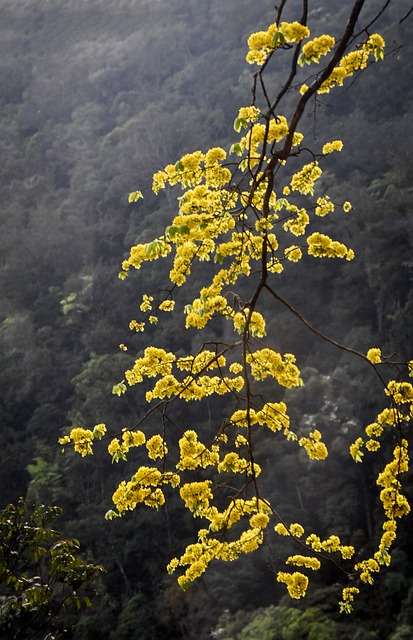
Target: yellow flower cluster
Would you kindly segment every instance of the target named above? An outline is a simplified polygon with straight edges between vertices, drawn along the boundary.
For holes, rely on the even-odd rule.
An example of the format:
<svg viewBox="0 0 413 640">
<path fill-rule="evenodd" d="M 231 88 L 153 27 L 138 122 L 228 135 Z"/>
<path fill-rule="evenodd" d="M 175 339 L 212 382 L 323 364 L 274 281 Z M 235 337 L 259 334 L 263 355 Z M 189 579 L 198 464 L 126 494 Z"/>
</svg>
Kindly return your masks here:
<svg viewBox="0 0 413 640">
<path fill-rule="evenodd" d="M 376 483 L 382 487 L 380 497 L 387 520 L 382 524 L 383 531 L 378 548 L 373 557 L 363 560 L 355 565 L 355 570 L 360 572 L 360 578 L 362 582 L 373 584 L 374 580 L 372 574 L 378 572 L 382 565 L 389 565 L 391 560 L 389 550 L 395 539 L 397 530 L 396 519 L 406 516 L 411 510 L 408 500 L 401 492 L 401 486 L 400 477 L 402 473 L 406 473 L 409 469 L 408 442 L 402 438 L 400 444 L 396 446 L 393 452 L 393 460 L 386 465 L 382 472 L 378 476 Z M 373 423 L 366 428 L 366 434 L 380 436 L 383 429 L 382 425 L 378 423 Z M 345 597 L 341 605 L 346 612 L 351 611 L 351 607 L 346 606 Z"/>
<path fill-rule="evenodd" d="M 307 545 L 317 552 L 340 553 L 343 559 L 350 559 L 354 555 L 355 551 L 354 546 L 342 545 L 340 539 L 337 535 L 332 535 L 322 541 L 316 534 L 310 534 L 306 540 L 306 545 Z"/>
<path fill-rule="evenodd" d="M 213 352 L 206 350 L 201 352 L 196 356 L 189 356 L 178 358 L 171 352 L 167 352 L 163 349 L 151 346 L 145 349 L 143 357 L 137 359 L 133 367 L 125 372 L 126 380 L 130 386 L 141 383 L 145 378 L 160 377 L 151 390 L 146 393 L 146 399 L 148 403 L 157 398 L 161 399 L 178 396 L 187 401 L 200 399 L 215 393 L 221 395 L 235 391 L 239 391 L 243 388 L 244 382 L 243 377 L 238 375 L 231 377 L 220 374 L 213 376 L 201 374 L 209 370 L 226 366 L 225 356 L 218 356 Z M 173 374 L 174 367 L 179 371 L 191 371 L 189 375 L 180 380 Z"/>
<path fill-rule="evenodd" d="M 241 138 L 238 144 L 233 147 L 240 156 L 244 151 L 248 152 L 247 164 L 251 168 L 257 165 L 260 159 L 260 155 L 259 148 L 262 143 L 270 144 L 279 142 L 287 136 L 289 131 L 287 120 L 284 115 L 279 115 L 270 120 L 268 124 L 257 123 L 253 124 L 247 134 Z M 304 137 L 300 132 L 294 132 L 292 142 L 292 146 L 298 146 L 302 141 Z M 236 122 L 240 122 L 238 118 Z M 247 122 L 245 119 L 243 122 Z"/>
<path fill-rule="evenodd" d="M 159 305 L 159 309 L 165 312 L 170 312 L 174 310 L 175 305 L 175 301 L 173 300 L 163 300 Z"/>
<path fill-rule="evenodd" d="M 330 199 L 328 195 L 324 197 L 319 197 L 316 202 L 317 205 L 315 209 L 315 214 L 320 217 L 324 217 L 329 213 L 334 211 L 334 203 Z"/>
<path fill-rule="evenodd" d="M 301 57 L 300 58 L 300 64 L 311 64 L 312 62 L 317 63 L 320 61 L 320 57 L 327 54 L 335 45 L 335 41 L 334 37 L 327 35 L 323 35 L 315 38 L 303 45 Z"/>
<path fill-rule="evenodd" d="M 259 109 L 257 107 L 253 106 L 248 106 L 250 107 L 244 107 L 240 108 L 238 115 L 238 118 L 247 122 L 255 122 L 259 117 L 261 113 Z"/>
<path fill-rule="evenodd" d="M 118 438 L 113 438 L 108 446 L 108 452 L 112 457 L 112 462 L 117 462 L 120 460 L 126 460 L 126 454 L 129 452 L 130 448 L 138 447 L 144 444 L 146 440 L 145 434 L 141 430 L 131 431 L 125 428 L 122 433 L 122 442 L 120 442 Z"/>
<path fill-rule="evenodd" d="M 146 443 L 146 447 L 148 452 L 148 457 L 153 460 L 159 459 L 164 459 L 168 452 L 168 449 L 164 440 L 162 436 L 157 434 L 148 439 Z"/>
<path fill-rule="evenodd" d="M 294 355 L 285 353 L 284 358 L 279 353 L 272 349 L 268 348 L 264 348 L 251 353 L 247 354 L 246 361 L 250 366 L 252 375 L 254 379 L 262 381 L 269 376 L 275 378 L 280 385 L 289 388 L 295 387 L 303 385 L 299 370 L 295 363 L 296 359 Z"/>
<path fill-rule="evenodd" d="M 357 438 L 355 442 L 351 444 L 349 449 L 352 457 L 355 461 L 356 462 L 362 462 L 362 458 L 364 454 L 361 450 L 362 446 L 363 448 L 364 443 L 363 439 L 361 437 Z"/>
<path fill-rule="evenodd" d="M 132 330 L 134 330 L 137 332 L 143 332 L 145 328 L 145 323 L 143 322 L 139 322 L 136 320 L 131 320 L 129 324 L 129 328 Z"/>
<path fill-rule="evenodd" d="M 200 329 L 203 329 L 209 320 L 216 314 L 227 315 L 230 313 L 226 298 L 220 294 L 216 294 L 217 288 L 213 285 L 202 288 L 200 292 L 200 297 L 192 302 L 192 304 L 185 307 L 186 319 L 185 324 L 186 328 L 193 327 Z"/>
<path fill-rule="evenodd" d="M 341 59 L 340 64 L 334 68 L 331 74 L 318 90 L 318 94 L 327 93 L 335 86 L 342 86 L 345 78 L 350 77 L 358 71 L 364 69 L 367 65 L 369 57 L 372 53 L 376 61 L 384 58 L 384 48 L 385 44 L 383 38 L 378 34 L 373 34 L 360 48 L 349 53 Z"/>
<path fill-rule="evenodd" d="M 316 428 L 314 431 L 310 432 L 309 437 L 303 437 L 298 440 L 298 444 L 306 450 L 307 454 L 310 459 L 320 460 L 324 460 L 328 456 L 328 452 L 327 448 L 325 444 L 321 442 L 321 434 Z"/>
<path fill-rule="evenodd" d="M 180 489 L 180 495 L 185 505 L 192 513 L 202 514 L 209 509 L 210 501 L 213 497 L 211 486 L 212 482 L 209 480 L 204 481 L 185 483 Z"/>
<path fill-rule="evenodd" d="M 178 369 L 185 371 L 190 371 L 194 374 L 197 374 L 207 370 L 211 370 L 223 367 L 226 365 L 226 359 L 222 354 L 218 355 L 214 352 L 210 350 L 203 350 L 195 356 L 185 356 L 180 358 L 176 361 Z"/>
<path fill-rule="evenodd" d="M 390 396 L 393 402 L 397 404 L 413 403 L 413 384 L 406 382 L 401 382 L 390 380 L 385 391 L 386 395 Z M 407 420 L 409 418 L 406 416 Z"/>
<path fill-rule="evenodd" d="M 251 426 L 255 424 L 264 425 L 275 432 L 282 430 L 286 436 L 290 435 L 289 427 L 290 421 L 285 403 L 281 402 L 277 403 L 273 403 L 269 402 L 264 404 L 261 410 L 257 411 L 253 409 L 248 410 L 242 409 L 238 409 L 231 415 L 230 420 L 233 425 L 241 428 Z"/>
<path fill-rule="evenodd" d="M 308 27 L 295 21 L 293 22 L 282 22 L 278 28 L 275 23 L 270 25 L 267 31 L 261 31 L 251 34 L 248 40 L 249 51 L 245 60 L 250 64 L 256 64 L 260 65 L 264 64 L 268 54 L 283 44 L 288 43 L 299 42 L 310 35 Z"/>
<path fill-rule="evenodd" d="M 379 348 L 370 348 L 367 353 L 366 356 L 369 361 L 374 364 L 380 363 L 382 361 L 381 354 L 381 349 Z"/>
<path fill-rule="evenodd" d="M 198 441 L 198 434 L 193 430 L 186 430 L 179 441 L 180 459 L 176 466 L 177 469 L 182 470 L 193 470 L 199 467 L 205 468 L 209 466 L 216 466 L 219 462 L 219 447 L 213 444 L 210 450 L 205 445 Z"/>
<path fill-rule="evenodd" d="M 280 24 L 279 31 L 283 36 L 286 42 L 291 43 L 299 43 L 304 39 L 310 37 L 310 31 L 308 27 L 296 21 L 291 22 L 283 22 Z"/>
<path fill-rule="evenodd" d="M 221 462 L 218 464 L 217 469 L 219 473 L 224 472 L 237 473 L 241 473 L 254 474 L 256 478 L 260 474 L 261 470 L 260 466 L 256 463 L 252 464 L 248 459 L 242 458 L 234 451 L 226 454 Z"/>
<path fill-rule="evenodd" d="M 130 386 L 140 383 L 144 380 L 145 377 L 155 377 L 159 375 L 165 376 L 171 374 L 174 361 L 176 360 L 176 356 L 171 352 L 167 352 L 163 349 L 151 346 L 146 348 L 145 348 L 143 357 L 136 360 L 132 369 L 125 372 L 125 376 Z"/>
<path fill-rule="evenodd" d="M 331 153 L 335 151 L 341 151 L 343 147 L 343 142 L 340 140 L 334 140 L 323 145 L 322 150 L 323 155 L 326 155 Z"/>
<path fill-rule="evenodd" d="M 396 538 L 397 525 L 395 520 L 391 519 L 384 522 L 382 526 L 384 531 L 381 538 L 378 549 L 375 553 L 374 557 L 377 561 L 379 565 L 384 565 L 388 566 L 390 564 L 391 558 L 389 550 L 393 543 Z"/>
<path fill-rule="evenodd" d="M 259 548 L 263 541 L 263 528 L 258 526 L 243 531 L 237 540 L 230 542 L 222 542 L 214 538 L 209 537 L 209 532 L 205 529 L 200 530 L 198 533 L 199 542 L 187 546 L 186 550 L 179 560 L 177 557 L 172 559 L 167 568 L 169 573 L 173 573 L 179 566 L 183 567 L 187 566 L 185 573 L 178 578 L 178 583 L 184 590 L 188 588 L 191 583 L 205 572 L 212 560 L 217 559 L 225 561 L 232 561 L 238 558 L 241 554 L 252 552 Z M 258 521 L 263 524 L 263 518 Z"/>
<path fill-rule="evenodd" d="M 293 565 L 299 567 L 303 567 L 308 568 L 314 570 L 319 570 L 321 566 L 320 562 L 315 556 L 292 555 L 287 558 L 286 563 L 288 565 Z"/>
<path fill-rule="evenodd" d="M 248 331 L 252 337 L 256 337 L 261 338 L 266 336 L 266 325 L 264 317 L 258 312 L 254 310 L 249 316 L 249 311 L 247 307 L 241 312 L 236 313 L 232 318 L 234 328 L 240 335 L 244 332 L 248 323 Z"/>
<path fill-rule="evenodd" d="M 250 35 L 247 42 L 248 43 L 249 51 L 246 57 L 246 61 L 250 64 L 255 64 L 260 65 L 264 64 L 268 54 L 275 49 L 274 41 L 274 37 L 277 31 L 277 24 L 273 24 L 265 31 L 256 32 Z"/>
<path fill-rule="evenodd" d="M 340 601 L 340 613 L 351 613 L 353 609 L 352 603 L 354 600 L 355 595 L 356 595 L 361 591 L 356 587 L 347 587 L 342 590 L 342 601 Z"/>
<path fill-rule="evenodd" d="M 89 454 L 93 454 L 92 444 L 94 440 L 99 440 L 106 434 L 106 428 L 105 424 L 101 423 L 95 426 L 93 430 L 87 429 L 80 427 L 75 427 L 71 429 L 70 434 L 62 437 L 58 440 L 61 445 L 72 444 L 75 452 L 80 453 L 83 457 Z"/>
<path fill-rule="evenodd" d="M 293 245 L 289 247 L 288 247 L 284 250 L 284 254 L 286 258 L 290 261 L 294 262 L 298 262 L 302 257 L 302 251 L 299 246 Z"/>
<path fill-rule="evenodd" d="M 283 224 L 283 229 L 291 233 L 296 236 L 304 235 L 307 225 L 311 222 L 309 216 L 307 212 L 304 208 L 299 208 L 294 205 L 290 205 L 285 208 L 293 214 L 292 217 Z"/>
<path fill-rule="evenodd" d="M 381 571 L 378 562 L 374 558 L 370 558 L 360 562 L 355 565 L 355 570 L 360 572 L 360 579 L 364 582 L 369 584 L 373 584 L 374 580 L 372 576 L 372 573 Z"/>
<path fill-rule="evenodd" d="M 304 529 L 301 524 L 296 523 L 292 523 L 289 528 L 289 529 L 281 522 L 274 526 L 274 531 L 279 535 L 286 536 L 290 536 L 297 538 L 301 538 L 304 533 Z"/>
<path fill-rule="evenodd" d="M 270 520 L 268 514 L 264 513 L 258 513 L 253 515 L 250 519 L 250 524 L 251 528 L 256 528 L 265 529 L 268 524 Z"/>
<path fill-rule="evenodd" d="M 286 584 L 288 592 L 291 598 L 298 599 L 305 596 L 309 581 L 307 576 L 299 572 L 295 572 L 291 574 L 284 572 L 278 572 L 277 577 L 277 581 L 281 582 Z"/>
<path fill-rule="evenodd" d="M 305 195 L 309 194 L 314 195 L 314 184 L 322 176 L 322 171 L 316 160 L 314 162 L 304 165 L 301 170 L 293 175 L 290 183 L 292 191 L 297 191 L 302 194 Z"/>
<path fill-rule="evenodd" d="M 142 299 L 142 303 L 140 305 L 140 310 L 143 312 L 151 311 L 152 307 L 153 297 L 146 294 L 144 294 Z"/>
<path fill-rule="evenodd" d="M 157 509 L 165 503 L 164 493 L 160 487 L 164 484 L 169 484 L 174 488 L 178 486 L 180 482 L 180 478 L 177 474 L 168 472 L 164 473 L 153 467 L 141 466 L 129 482 L 122 481 L 112 496 L 112 500 L 120 515 L 129 510 L 134 510 L 138 504 L 142 503 L 150 507 Z"/>
<path fill-rule="evenodd" d="M 406 497 L 400 493 L 401 488 L 400 475 L 408 471 L 409 467 L 408 444 L 406 440 L 402 440 L 400 445 L 396 446 L 393 452 L 393 460 L 386 465 L 384 469 L 379 475 L 377 479 L 377 485 L 383 487 L 380 493 L 380 497 L 386 516 L 389 520 L 393 520 L 398 517 L 402 517 L 408 514 L 411 509 Z"/>
<path fill-rule="evenodd" d="M 172 186 L 179 183 L 185 188 L 200 184 L 205 177 L 208 180 L 208 169 L 210 179 L 213 174 L 212 168 L 216 170 L 218 174 L 212 179 L 218 185 L 222 185 L 226 183 L 231 176 L 230 172 L 218 163 L 226 159 L 226 152 L 221 148 L 213 148 L 205 155 L 200 151 L 196 151 L 192 153 L 186 154 L 174 165 L 167 165 L 164 170 L 159 171 L 154 174 L 152 187 L 155 194 L 165 187 L 167 183 Z"/>
<path fill-rule="evenodd" d="M 344 258 L 351 261 L 354 257 L 354 252 L 352 249 L 348 249 L 345 245 L 337 241 L 332 240 L 329 236 L 316 232 L 307 237 L 308 250 L 308 254 L 318 258 L 328 257 L 329 258 Z"/>
</svg>

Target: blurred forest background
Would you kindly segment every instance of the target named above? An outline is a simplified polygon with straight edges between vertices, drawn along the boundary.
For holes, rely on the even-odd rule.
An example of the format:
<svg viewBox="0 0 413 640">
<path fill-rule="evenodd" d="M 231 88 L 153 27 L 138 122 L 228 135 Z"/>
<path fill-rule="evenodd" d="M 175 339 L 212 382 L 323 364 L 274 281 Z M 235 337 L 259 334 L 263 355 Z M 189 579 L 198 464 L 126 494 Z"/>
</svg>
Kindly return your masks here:
<svg viewBox="0 0 413 640">
<path fill-rule="evenodd" d="M 250 104 L 251 68 L 245 63 L 246 39 L 252 31 L 266 28 L 275 17 L 272 0 L 0 0 L 0 144 L 2 157 L 0 225 L 0 508 L 24 495 L 33 503 L 60 504 L 64 512 L 58 525 L 65 536 L 79 538 L 85 556 L 106 567 L 91 608 L 65 623 L 74 626 L 68 637 L 78 640 L 203 640 L 212 637 L 228 640 L 410 640 L 413 636 L 413 540 L 403 525 L 391 565 L 361 597 L 354 615 L 345 618 L 337 613 L 340 574 L 331 565 L 316 577 L 305 602 L 293 602 L 284 595 L 263 551 L 230 565 L 218 564 L 185 594 L 166 573 L 164 566 L 192 540 L 194 526 L 178 504 L 154 513 L 142 509 L 112 523 L 103 520 L 119 479 L 132 475 L 136 462 L 113 466 L 103 446 L 87 461 L 69 451 L 62 455 L 56 439 L 71 425 L 91 426 L 104 421 L 112 432 L 133 425 L 143 406 L 143 397 L 132 391 L 119 399 L 110 392 L 151 335 L 129 336 L 128 323 L 135 316 L 142 292 L 150 292 L 154 273 L 148 268 L 122 282 L 116 277 L 131 245 L 160 234 L 175 209 L 175 193 L 151 197 L 151 174 L 188 151 L 218 146 L 228 149 L 233 141 L 232 123 L 240 107 Z M 384 353 L 413 357 L 413 262 L 412 187 L 413 18 L 398 23 L 411 4 L 402 0 L 375 26 L 386 38 L 386 60 L 369 69 L 347 87 L 316 100 L 305 120 L 308 146 L 342 137 L 345 150 L 330 160 L 322 181 L 336 202 L 352 201 L 353 211 L 328 223 L 334 234 L 356 250 L 356 261 L 344 264 L 313 260 L 297 267 L 293 284 L 281 278 L 281 292 L 315 325 L 336 340 L 365 352 L 370 346 L 381 346 Z M 332 452 L 331 461 L 317 467 L 284 444 L 262 441 L 259 456 L 267 476 L 266 493 L 288 520 L 314 523 L 327 534 L 333 531 L 367 549 L 374 541 L 378 503 L 374 475 L 381 456 L 357 466 L 348 455 L 348 445 L 383 405 L 381 392 L 362 365 L 311 336 L 281 309 L 271 310 L 272 330 L 283 351 L 296 353 L 307 386 L 286 395 L 296 417 L 320 427 Z M 338 0 L 311 0 L 309 24 L 321 32 L 339 33 L 349 4 Z M 151 329 L 154 343 L 187 351 L 195 335 L 168 322 Z M 273 56 L 271 83 L 273 94 L 285 71 L 281 57 Z M 144 203 L 127 205 L 129 191 L 143 190 Z M 186 420 L 199 420 L 192 408 L 188 405 Z M 129 344 L 128 353 L 118 351 L 121 341 Z M 377 10 L 379 1 L 367 3 Z"/>
</svg>

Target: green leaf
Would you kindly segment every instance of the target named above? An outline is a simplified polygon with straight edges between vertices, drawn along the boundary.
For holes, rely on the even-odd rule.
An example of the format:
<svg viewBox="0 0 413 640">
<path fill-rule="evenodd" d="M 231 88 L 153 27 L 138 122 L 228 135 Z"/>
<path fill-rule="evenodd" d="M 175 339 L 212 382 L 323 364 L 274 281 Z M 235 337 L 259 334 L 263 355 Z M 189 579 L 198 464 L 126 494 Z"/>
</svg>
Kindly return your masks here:
<svg viewBox="0 0 413 640">
<path fill-rule="evenodd" d="M 283 34 L 279 31 L 278 31 L 274 34 L 272 42 L 272 47 L 275 48 L 278 46 L 283 46 L 285 43 L 285 38 Z"/>
<path fill-rule="evenodd" d="M 126 392 L 127 390 L 126 384 L 125 384 L 123 380 L 122 382 L 113 386 L 112 390 L 112 394 L 120 396 Z"/>
<path fill-rule="evenodd" d="M 176 226 L 174 225 L 169 225 L 165 230 L 165 236 L 166 240 L 173 240 L 176 235 L 178 230 Z"/>
<path fill-rule="evenodd" d="M 298 62 L 299 66 L 303 67 L 306 63 L 309 63 L 308 59 L 306 57 L 303 53 L 301 53 L 298 59 Z"/>
<path fill-rule="evenodd" d="M 241 147 L 240 143 L 234 143 L 230 148 L 230 154 L 233 153 L 238 154 L 236 155 L 241 156 L 243 152 Z"/>
<path fill-rule="evenodd" d="M 120 514 L 113 510 L 110 510 L 106 512 L 105 516 L 104 516 L 106 520 L 110 520 L 109 521 L 114 519 L 120 517 Z"/>
<path fill-rule="evenodd" d="M 128 197 L 128 203 L 136 202 L 137 201 L 142 198 L 143 198 L 143 195 L 141 191 L 133 191 L 135 192 L 131 192 Z"/>
<path fill-rule="evenodd" d="M 381 47 L 375 47 L 373 52 L 374 54 L 375 61 L 385 60 L 384 59 L 384 49 Z"/>
<path fill-rule="evenodd" d="M 100 425 L 96 425 L 93 430 L 93 437 L 99 440 L 105 435 L 105 429 L 103 429 Z"/>
<path fill-rule="evenodd" d="M 240 118 L 237 117 L 234 122 L 233 127 L 236 132 L 240 132 L 241 130 Z"/>
<path fill-rule="evenodd" d="M 240 163 L 239 167 L 241 171 L 245 171 L 247 169 L 248 165 L 248 159 L 246 158 L 244 158 Z"/>
<path fill-rule="evenodd" d="M 245 118 L 241 118 L 237 117 L 234 122 L 234 130 L 238 132 L 240 132 L 242 128 L 247 128 L 248 124 L 248 122 Z"/>
</svg>

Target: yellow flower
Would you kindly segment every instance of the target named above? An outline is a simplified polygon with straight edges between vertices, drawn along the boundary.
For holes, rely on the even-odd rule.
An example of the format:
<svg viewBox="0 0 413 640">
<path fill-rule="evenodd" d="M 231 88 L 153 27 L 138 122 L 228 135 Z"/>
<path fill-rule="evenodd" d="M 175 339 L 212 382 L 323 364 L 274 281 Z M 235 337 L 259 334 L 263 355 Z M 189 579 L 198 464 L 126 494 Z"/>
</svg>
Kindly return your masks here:
<svg viewBox="0 0 413 640">
<path fill-rule="evenodd" d="M 118 438 L 114 438 L 109 444 L 108 447 L 108 453 L 113 456 L 114 454 L 120 450 L 121 446 L 120 447 L 120 442 Z"/>
<path fill-rule="evenodd" d="M 83 457 L 89 454 L 93 454 L 92 443 L 94 438 L 93 431 L 79 427 L 74 427 L 71 431 L 69 435 L 70 440 L 74 443 L 74 450 L 82 455 Z M 62 441 L 61 444 L 65 444 Z"/>
<path fill-rule="evenodd" d="M 173 310 L 175 306 L 175 301 L 173 300 L 165 300 L 159 304 L 159 309 L 166 312 L 174 311 Z"/>
<path fill-rule="evenodd" d="M 300 59 L 302 64 L 306 63 L 309 64 L 312 62 L 318 63 L 322 55 L 326 55 L 331 49 L 334 45 L 335 41 L 333 37 L 328 35 L 324 35 L 315 38 L 304 45 L 302 51 L 302 55 Z"/>
<path fill-rule="evenodd" d="M 295 599 L 298 599 L 306 595 L 305 594 L 308 586 L 309 579 L 305 575 L 299 572 L 295 572 L 291 574 L 284 572 L 278 572 L 277 577 L 277 581 L 285 583 L 290 596 Z"/>
<path fill-rule="evenodd" d="M 326 197 L 319 197 L 317 200 L 317 205 L 315 209 L 315 214 L 318 216 L 323 217 L 334 210 L 334 203 L 330 200 L 329 196 L 324 196 Z"/>
<path fill-rule="evenodd" d="M 343 600 L 339 603 L 340 605 L 340 613 L 351 613 L 353 609 L 352 604 L 354 600 L 354 596 L 359 593 L 359 589 L 356 587 L 347 587 L 342 590 L 342 596 Z"/>
<path fill-rule="evenodd" d="M 291 188 L 293 191 L 297 191 L 305 195 L 308 194 L 314 195 L 314 183 L 322 176 L 322 171 L 318 165 L 318 162 L 314 161 L 314 162 L 304 165 L 300 171 L 294 174 L 291 180 Z"/>
<path fill-rule="evenodd" d="M 287 565 L 302 566 L 314 570 L 320 569 L 321 565 L 320 561 L 317 558 L 308 556 L 298 555 L 288 556 L 286 563 Z"/>
<path fill-rule="evenodd" d="M 301 250 L 298 246 L 294 245 L 289 247 L 284 250 L 285 257 L 290 261 L 294 262 L 298 262 L 302 257 L 302 252 Z"/>
<path fill-rule="evenodd" d="M 354 257 L 354 252 L 343 244 L 337 241 L 332 240 L 329 236 L 316 232 L 307 237 L 308 250 L 308 254 L 318 258 L 328 257 L 329 258 L 345 258 L 349 260 Z"/>
<path fill-rule="evenodd" d="M 245 120 L 248 122 L 255 122 L 258 118 L 261 112 L 258 108 L 254 106 L 249 106 L 251 107 L 243 107 L 239 110 L 238 117 L 240 119 Z"/>
<path fill-rule="evenodd" d="M 325 155 L 331 153 L 335 151 L 341 151 L 343 147 L 343 142 L 340 140 L 334 140 L 323 145 L 322 152 Z"/>
<path fill-rule="evenodd" d="M 149 311 L 152 309 L 152 305 L 153 297 L 146 294 L 144 294 L 142 299 L 142 303 L 140 305 L 140 310 L 143 312 Z"/>
<path fill-rule="evenodd" d="M 168 454 L 168 449 L 165 442 L 161 436 L 158 434 L 151 437 L 146 443 L 146 447 L 148 451 L 148 457 L 154 460 L 158 458 L 162 459 Z"/>
<path fill-rule="evenodd" d="M 301 524 L 296 523 L 292 523 L 290 526 L 290 531 L 291 535 L 297 538 L 300 538 L 304 533 L 304 529 Z"/>
<path fill-rule="evenodd" d="M 251 516 L 251 517 L 249 521 L 252 528 L 257 528 L 264 529 L 267 525 L 269 521 L 269 516 L 266 514 L 262 513 L 258 513 Z"/>
<path fill-rule="evenodd" d="M 363 439 L 360 437 L 356 439 L 356 441 L 352 444 L 351 444 L 349 449 L 352 457 L 355 461 L 356 462 L 362 462 L 362 458 L 365 454 L 361 451 L 361 447 L 365 444 L 364 443 Z"/>
<path fill-rule="evenodd" d="M 283 523 L 277 523 L 274 527 L 274 531 L 279 535 L 286 536 L 290 535 L 290 533 Z"/>
<path fill-rule="evenodd" d="M 366 356 L 369 361 L 374 364 L 378 364 L 382 361 L 381 356 L 381 349 L 379 348 L 370 348 L 367 353 Z"/>
</svg>

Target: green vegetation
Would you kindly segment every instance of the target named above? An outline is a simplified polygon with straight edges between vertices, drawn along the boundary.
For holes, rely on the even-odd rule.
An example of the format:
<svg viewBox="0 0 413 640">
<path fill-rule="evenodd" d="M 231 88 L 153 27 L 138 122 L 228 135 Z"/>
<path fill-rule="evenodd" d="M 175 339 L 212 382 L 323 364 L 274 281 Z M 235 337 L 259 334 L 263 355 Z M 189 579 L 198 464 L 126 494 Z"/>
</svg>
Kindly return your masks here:
<svg viewBox="0 0 413 640">
<path fill-rule="evenodd" d="M 50 527 L 51 520 L 62 513 L 59 508 L 38 506 L 29 511 L 22 499 L 16 505 L 10 504 L 0 512 L 0 631 L 4 637 L 20 638 L 61 637 L 68 620 L 61 622 L 62 613 L 71 609 L 80 610 L 83 605 L 90 606 L 91 602 L 85 591 L 103 570 L 101 566 L 89 564 L 75 555 L 79 549 L 79 542 L 74 539 L 60 539 L 60 533 Z"/>
<path fill-rule="evenodd" d="M 155 290 L 158 274 L 151 267 L 121 282 L 116 275 L 131 246 L 162 234 L 176 200 L 169 195 L 150 196 L 152 173 L 194 148 L 224 147 L 228 151 L 234 139 L 232 121 L 250 93 L 251 75 L 245 71 L 246 39 L 253 30 L 264 29 L 274 18 L 273 3 L 261 0 L 195 2 L 186 0 L 101 3 L 97 0 L 37 2 L 1 0 L 0 57 L 1 146 L 2 150 L 0 263 L 0 395 L 1 507 L 25 495 L 30 503 L 59 505 L 64 509 L 59 528 L 66 540 L 78 539 L 89 561 L 106 567 L 93 606 L 67 619 L 68 637 L 84 640 L 131 637 L 134 623 L 142 638 L 208 639 L 212 629 L 218 638 L 289 637 L 317 638 L 401 640 L 412 632 L 411 539 L 400 529 L 392 564 L 361 597 L 352 616 L 340 618 L 330 587 L 342 579 L 333 565 L 325 567 L 302 605 L 284 599 L 283 587 L 276 583 L 265 551 L 231 565 L 218 564 L 185 594 L 165 572 L 166 563 L 194 538 L 193 524 L 177 499 L 158 514 L 141 510 L 115 522 L 103 521 L 116 485 L 137 470 L 133 461 L 113 466 L 106 452 L 98 450 L 89 462 L 55 443 L 72 426 L 106 423 L 110 431 L 132 427 L 145 406 L 136 394 L 113 395 L 112 390 L 147 343 L 145 333 L 130 337 L 128 322 L 135 317 L 144 292 Z M 384 354 L 412 354 L 412 138 L 411 17 L 399 23 L 410 3 L 395 3 L 373 27 L 386 38 L 386 58 L 349 87 L 314 101 L 306 119 L 306 140 L 343 138 L 345 152 L 332 159 L 321 183 L 335 201 L 351 198 L 353 212 L 329 223 L 329 232 L 354 248 L 358 261 L 344 264 L 305 263 L 288 298 L 321 331 L 364 353 L 372 345 L 380 345 Z M 370 541 L 379 534 L 380 510 L 374 479 L 383 461 L 364 460 L 363 473 L 347 456 L 354 430 L 364 428 L 382 407 L 380 384 L 365 385 L 365 370 L 350 357 L 309 336 L 280 309 L 269 318 L 268 333 L 277 331 L 286 349 L 298 355 L 306 387 L 285 394 L 294 421 L 303 414 L 324 433 L 333 460 L 317 469 L 282 445 L 274 468 L 272 445 L 265 439 L 258 443 L 261 464 L 272 473 L 264 490 L 287 518 L 294 516 L 305 525 L 314 519 L 326 536 L 335 530 L 370 553 Z M 319 19 L 320 31 L 339 33 L 346 7 L 340 1 L 310 3 L 310 15 Z M 193 338 L 190 332 L 178 332 L 173 319 L 150 329 L 171 351 L 190 352 Z M 274 87 L 284 76 L 286 67 L 276 64 L 268 70 Z M 128 193 L 141 188 L 145 199 L 128 205 Z M 204 412 L 206 426 L 219 406 L 211 400 Z M 190 423 L 194 418 L 186 405 L 175 417 Z M 379 7 L 377 0 L 366 6 L 366 17 Z M 286 293 L 287 283 L 281 275 L 280 294 Z M 118 344 L 128 342 L 128 352 L 119 351 Z M 160 430 L 154 419 L 150 436 Z"/>
</svg>

